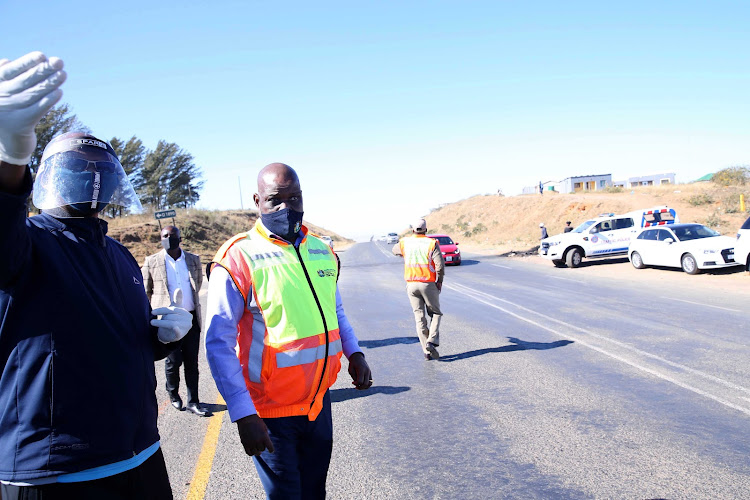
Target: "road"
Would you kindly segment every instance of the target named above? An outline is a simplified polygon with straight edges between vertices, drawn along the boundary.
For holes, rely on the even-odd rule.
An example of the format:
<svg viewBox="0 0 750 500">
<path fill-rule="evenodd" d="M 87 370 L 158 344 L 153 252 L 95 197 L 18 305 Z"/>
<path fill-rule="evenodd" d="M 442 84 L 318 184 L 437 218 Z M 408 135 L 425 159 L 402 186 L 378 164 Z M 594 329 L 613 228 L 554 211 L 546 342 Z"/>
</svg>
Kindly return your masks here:
<svg viewBox="0 0 750 500">
<path fill-rule="evenodd" d="M 389 244 L 373 242 L 357 244 L 342 254 L 341 288 L 345 309 L 373 372 L 374 388 L 363 392 L 354 390 L 344 368 L 332 391 L 335 442 L 328 484 L 329 498 L 667 498 L 750 498 L 750 372 L 746 297 L 683 286 L 622 282 L 586 273 L 586 269 L 558 269 L 514 259 L 465 254 L 462 266 L 448 268 L 440 303 L 444 311 L 439 361 L 424 361 L 415 333 L 413 318 L 405 292 L 402 260 L 389 254 Z M 245 456 L 201 354 L 201 399 L 218 410 L 210 419 L 172 410 L 163 387 L 163 363 L 157 363 L 160 432 L 175 498 L 235 499 L 264 497 L 251 460 Z"/>
</svg>

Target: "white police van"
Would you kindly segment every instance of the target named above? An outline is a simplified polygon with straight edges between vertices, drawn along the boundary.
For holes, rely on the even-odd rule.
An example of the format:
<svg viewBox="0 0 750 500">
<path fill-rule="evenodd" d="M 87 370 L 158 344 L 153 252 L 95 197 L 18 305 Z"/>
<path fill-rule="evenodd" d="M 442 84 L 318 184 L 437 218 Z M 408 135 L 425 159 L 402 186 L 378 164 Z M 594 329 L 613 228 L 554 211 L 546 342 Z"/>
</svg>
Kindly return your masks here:
<svg viewBox="0 0 750 500">
<path fill-rule="evenodd" d="M 639 210 L 620 215 L 608 214 L 586 221 L 570 232 L 551 236 L 543 240 L 538 251 L 541 256 L 552 261 L 556 267 L 578 267 L 581 263 L 583 258 L 596 258 L 626 255 L 631 241 L 639 233 L 642 228 L 657 225 L 671 224 L 679 221 L 675 210 L 665 206 Z"/>
</svg>

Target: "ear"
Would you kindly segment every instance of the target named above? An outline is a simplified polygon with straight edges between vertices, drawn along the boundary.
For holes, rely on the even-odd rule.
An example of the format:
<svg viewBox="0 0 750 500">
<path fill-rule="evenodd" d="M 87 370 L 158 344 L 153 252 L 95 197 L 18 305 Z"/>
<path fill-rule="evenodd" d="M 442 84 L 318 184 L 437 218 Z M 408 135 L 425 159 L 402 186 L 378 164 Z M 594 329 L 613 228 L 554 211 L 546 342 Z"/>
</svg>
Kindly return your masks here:
<svg viewBox="0 0 750 500">
<path fill-rule="evenodd" d="M 254 194 L 253 195 L 253 199 L 255 204 L 258 209 L 260 208 L 259 206 L 260 198 L 258 194 L 256 193 Z"/>
</svg>

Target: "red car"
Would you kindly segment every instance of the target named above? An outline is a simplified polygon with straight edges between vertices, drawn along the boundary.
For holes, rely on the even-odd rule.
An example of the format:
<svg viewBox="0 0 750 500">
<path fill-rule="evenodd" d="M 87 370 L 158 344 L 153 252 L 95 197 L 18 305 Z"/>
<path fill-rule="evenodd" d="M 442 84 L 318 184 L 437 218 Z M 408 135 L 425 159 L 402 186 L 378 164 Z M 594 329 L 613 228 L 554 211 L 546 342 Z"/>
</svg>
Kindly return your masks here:
<svg viewBox="0 0 750 500">
<path fill-rule="evenodd" d="M 457 247 L 458 243 L 455 243 L 449 236 L 440 234 L 430 234 L 426 236 L 437 240 L 442 254 L 447 265 L 461 265 L 461 258 L 460 251 Z"/>
</svg>

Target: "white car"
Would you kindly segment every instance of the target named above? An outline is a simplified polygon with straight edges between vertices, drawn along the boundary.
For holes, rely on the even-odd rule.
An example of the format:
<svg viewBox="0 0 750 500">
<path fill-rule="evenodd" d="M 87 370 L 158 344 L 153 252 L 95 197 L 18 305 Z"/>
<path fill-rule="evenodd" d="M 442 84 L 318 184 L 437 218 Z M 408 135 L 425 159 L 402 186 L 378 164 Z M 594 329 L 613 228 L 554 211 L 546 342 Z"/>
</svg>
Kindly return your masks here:
<svg viewBox="0 0 750 500">
<path fill-rule="evenodd" d="M 746 266 L 745 269 L 750 271 L 750 219 L 749 217 L 738 231 L 735 244 L 735 260 L 738 264 L 742 264 Z"/>
<path fill-rule="evenodd" d="M 628 256 L 633 266 L 638 270 L 650 265 L 682 268 L 687 274 L 697 274 L 703 269 L 712 269 L 740 265 L 734 258 L 734 251 L 735 239 L 727 236 L 722 236 L 717 232 L 700 224 L 686 224 L 652 227 L 645 229 L 631 242 L 628 252 Z"/>
<path fill-rule="evenodd" d="M 539 255 L 552 261 L 556 267 L 566 267 L 574 268 L 579 267 L 583 258 L 595 258 L 627 255 L 630 242 L 638 233 L 642 227 L 664 226 L 678 222 L 676 211 L 665 206 L 639 210 L 620 215 L 608 214 L 586 221 L 568 233 L 559 234 L 543 239 L 540 244 Z"/>
<path fill-rule="evenodd" d="M 388 233 L 386 241 L 386 243 L 390 244 L 394 244 L 399 242 L 399 238 L 397 233 Z"/>
</svg>

